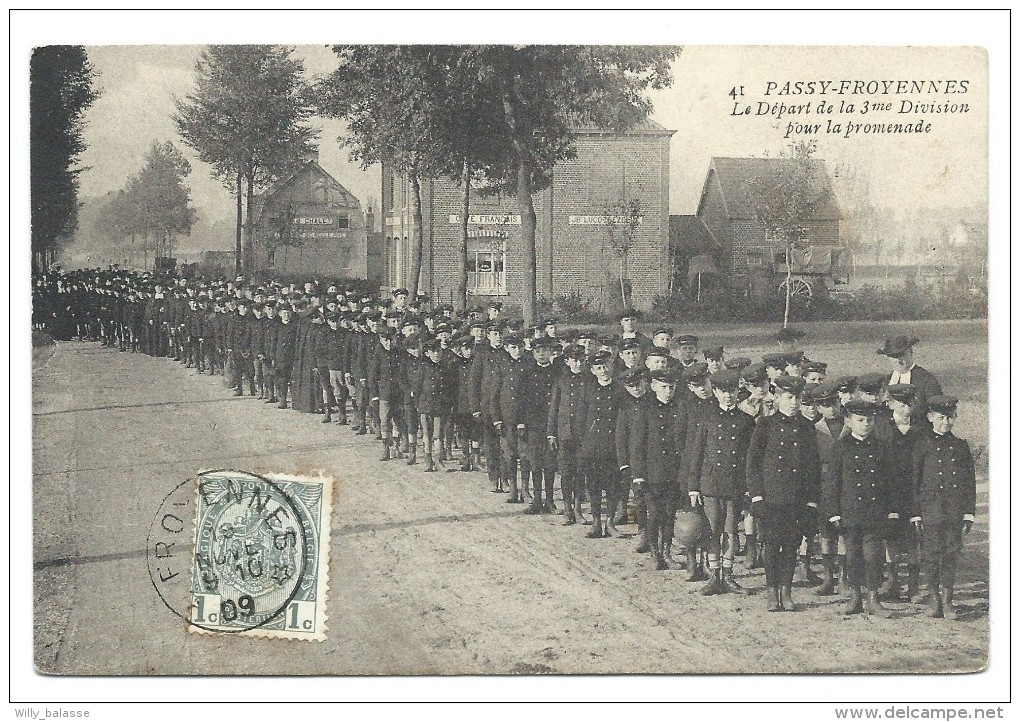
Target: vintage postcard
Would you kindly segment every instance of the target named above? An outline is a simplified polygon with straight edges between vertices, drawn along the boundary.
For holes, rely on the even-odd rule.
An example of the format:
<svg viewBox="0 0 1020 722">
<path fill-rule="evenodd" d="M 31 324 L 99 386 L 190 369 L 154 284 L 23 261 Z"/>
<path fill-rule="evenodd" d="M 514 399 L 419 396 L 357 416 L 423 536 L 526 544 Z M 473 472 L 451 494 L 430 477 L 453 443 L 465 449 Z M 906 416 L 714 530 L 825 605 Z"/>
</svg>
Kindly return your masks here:
<svg viewBox="0 0 1020 722">
<path fill-rule="evenodd" d="M 983 47 L 718 45 L 82 45 L 42 45 L 31 52 L 32 269 L 32 391 L 34 666 L 40 675 L 741 675 L 975 673 L 988 669 L 992 610 L 989 547 L 989 480 L 989 58 Z"/>
</svg>

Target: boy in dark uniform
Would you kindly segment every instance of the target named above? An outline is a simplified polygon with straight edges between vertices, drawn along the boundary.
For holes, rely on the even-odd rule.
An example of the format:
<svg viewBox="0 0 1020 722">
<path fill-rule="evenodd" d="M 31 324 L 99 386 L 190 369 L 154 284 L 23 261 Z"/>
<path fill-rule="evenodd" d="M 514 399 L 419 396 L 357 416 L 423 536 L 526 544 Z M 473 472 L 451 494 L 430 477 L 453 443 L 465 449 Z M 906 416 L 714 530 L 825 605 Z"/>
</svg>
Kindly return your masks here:
<svg viewBox="0 0 1020 722">
<path fill-rule="evenodd" d="M 380 332 L 378 336 L 379 350 L 373 357 L 369 371 L 368 383 L 372 401 L 378 401 L 383 449 L 380 461 L 387 461 L 393 458 L 401 458 L 400 441 L 406 434 L 403 412 L 403 398 L 400 384 L 401 352 L 397 344 L 398 333 L 387 329 Z"/>
<path fill-rule="evenodd" d="M 957 619 L 957 613 L 953 605 L 955 576 L 964 536 L 969 533 L 975 520 L 976 504 L 976 483 L 974 463 L 969 444 L 951 433 L 956 418 L 958 399 L 943 395 L 934 395 L 927 399 L 927 417 L 932 429 L 923 434 L 915 446 L 912 461 L 914 486 L 915 514 L 910 520 L 920 531 L 929 592 L 929 608 L 931 616 Z"/>
<path fill-rule="evenodd" d="M 581 509 L 581 494 L 584 482 L 584 473 L 581 465 L 579 449 L 584 430 L 585 416 L 584 403 L 586 395 L 585 388 L 592 378 L 584 369 L 585 350 L 579 345 L 567 347 L 563 352 L 564 366 L 559 372 L 552 388 L 546 431 L 550 451 L 557 454 L 557 464 L 561 477 L 561 493 L 565 507 L 565 525 L 575 524 L 578 520 L 585 522 Z"/>
<path fill-rule="evenodd" d="M 706 596 L 726 592 L 747 593 L 732 577 L 735 550 L 738 543 L 737 527 L 741 503 L 747 490 L 746 479 L 746 456 L 754 423 L 749 416 L 738 409 L 736 404 L 739 376 L 733 370 L 722 370 L 713 375 L 712 387 L 717 404 L 697 428 L 693 440 L 687 444 L 688 453 L 684 463 L 688 464 L 689 495 L 692 508 L 703 507 L 713 532 L 707 547 L 710 580 L 701 593 Z"/>
<path fill-rule="evenodd" d="M 553 497 L 556 466 L 555 455 L 548 447 L 545 433 L 551 404 L 552 389 L 558 374 L 558 367 L 552 361 L 552 351 L 560 346 L 554 336 L 545 336 L 534 341 L 532 352 L 533 359 L 527 363 L 523 384 L 524 402 L 524 455 L 529 463 L 532 482 L 532 501 L 526 513 L 554 513 L 556 509 Z"/>
<path fill-rule="evenodd" d="M 680 494 L 680 464 L 686 426 L 686 413 L 677 393 L 678 371 L 667 367 L 652 373 L 648 393 L 644 395 L 632 430 L 629 453 L 630 472 L 634 479 L 634 487 L 641 490 L 641 495 L 647 505 L 647 520 L 646 533 L 657 570 L 666 570 L 671 567 L 666 558 L 666 543 L 673 533 L 666 529 L 667 516 L 675 513 L 676 503 L 673 499 Z"/>
<path fill-rule="evenodd" d="M 802 379 L 781 375 L 774 381 L 777 391 L 776 412 L 758 421 L 752 435 L 747 457 L 747 475 L 752 513 L 763 526 L 765 541 L 764 557 L 767 589 L 767 611 L 792 611 L 796 609 L 792 599 L 792 583 L 797 551 L 805 521 L 815 520 L 820 496 L 820 465 L 815 429 L 799 412 L 799 396 L 804 384 Z"/>
<path fill-rule="evenodd" d="M 617 417 L 615 433 L 616 456 L 619 467 L 620 495 L 624 497 L 628 493 L 633 481 L 630 460 L 630 450 L 632 438 L 641 406 L 641 401 L 647 392 L 650 378 L 650 370 L 644 367 L 637 367 L 626 372 L 619 377 L 627 393 L 622 399 Z M 642 489 L 635 489 L 635 503 L 640 540 L 636 552 L 647 553 L 651 549 L 648 535 L 647 518 L 647 507 Z M 655 369 L 659 370 L 665 366 L 664 357 L 658 357 L 664 362 Z"/>
<path fill-rule="evenodd" d="M 842 530 L 846 545 L 850 599 L 845 612 L 849 614 L 866 613 L 887 619 L 892 614 L 878 600 L 878 589 L 881 583 L 884 558 L 884 537 L 890 520 L 899 519 L 893 501 L 895 493 L 891 459 L 888 445 L 874 434 L 875 416 L 883 409 L 878 403 L 857 399 L 846 404 L 848 433 L 836 442 L 829 465 L 823 496 L 823 508 L 828 520 Z"/>
<path fill-rule="evenodd" d="M 525 434 L 524 411 L 524 377 L 526 369 L 526 361 L 523 355 L 523 339 L 520 334 L 512 333 L 507 335 L 504 341 L 505 354 L 496 383 L 493 411 L 494 424 L 499 431 L 501 452 L 502 478 L 509 480 L 510 494 L 507 503 L 523 503 L 523 497 L 518 480 L 518 464 Z M 527 475 L 522 478 L 523 485 L 527 487 Z"/>
<path fill-rule="evenodd" d="M 838 399 L 838 385 L 834 382 L 827 382 L 816 387 L 811 394 L 820 417 L 815 424 L 823 480 L 827 473 L 835 444 L 843 434 L 845 420 Z M 837 556 L 845 561 L 845 549 L 841 549 L 843 542 L 838 531 L 823 514 L 819 514 L 819 544 L 825 578 L 815 591 L 817 595 L 828 596 L 836 593 L 837 575 L 836 568 Z M 846 566 L 844 562 L 840 567 L 845 583 Z"/>
<path fill-rule="evenodd" d="M 494 493 L 505 493 L 504 480 L 501 474 L 501 449 L 499 432 L 495 425 L 493 396 L 497 386 L 498 376 L 506 355 L 502 349 L 503 343 L 503 325 L 496 320 L 486 326 L 487 343 L 476 346 L 476 357 L 472 364 L 469 377 L 469 401 L 473 418 L 479 424 L 488 477 Z"/>
<path fill-rule="evenodd" d="M 616 494 L 619 474 L 615 456 L 615 425 L 620 400 L 620 389 L 612 378 L 613 356 L 609 351 L 601 351 L 591 358 L 591 371 L 595 381 L 586 388 L 584 436 L 581 442 L 580 455 L 585 472 L 593 525 L 586 537 L 594 539 L 616 536 L 614 515 L 618 501 Z M 601 504 L 603 490 L 606 492 L 608 511 L 604 527 L 602 523 Z"/>
<path fill-rule="evenodd" d="M 687 383 L 687 393 L 680 395 L 686 414 L 686 425 L 683 437 L 682 455 L 679 473 L 680 483 L 677 495 L 672 499 L 674 506 L 668 510 L 664 524 L 665 552 L 668 561 L 672 561 L 671 550 L 676 513 L 682 508 L 690 508 L 689 493 L 691 489 L 690 466 L 687 462 L 694 454 L 693 448 L 700 426 L 708 422 L 717 405 L 713 392 L 707 363 L 701 362 L 694 364 L 683 371 L 682 377 Z M 689 572 L 687 582 L 707 581 L 709 577 L 705 570 L 697 549 L 686 549 L 686 565 Z"/>
</svg>

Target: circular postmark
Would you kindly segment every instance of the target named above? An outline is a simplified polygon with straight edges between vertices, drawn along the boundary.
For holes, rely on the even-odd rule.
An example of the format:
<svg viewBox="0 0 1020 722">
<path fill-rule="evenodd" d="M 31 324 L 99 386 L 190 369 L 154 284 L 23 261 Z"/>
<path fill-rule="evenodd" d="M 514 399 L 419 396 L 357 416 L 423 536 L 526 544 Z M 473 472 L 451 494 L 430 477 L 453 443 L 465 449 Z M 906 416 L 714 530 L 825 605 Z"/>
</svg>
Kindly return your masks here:
<svg viewBox="0 0 1020 722">
<path fill-rule="evenodd" d="M 304 505 L 290 496 L 281 485 L 255 474 L 233 470 L 214 470 L 181 483 L 165 497 L 151 523 L 146 543 L 146 559 L 151 583 L 165 606 L 189 625 L 207 632 L 234 633 L 272 627 L 279 621 L 300 588 L 314 541 L 307 538 L 311 526 Z"/>
</svg>

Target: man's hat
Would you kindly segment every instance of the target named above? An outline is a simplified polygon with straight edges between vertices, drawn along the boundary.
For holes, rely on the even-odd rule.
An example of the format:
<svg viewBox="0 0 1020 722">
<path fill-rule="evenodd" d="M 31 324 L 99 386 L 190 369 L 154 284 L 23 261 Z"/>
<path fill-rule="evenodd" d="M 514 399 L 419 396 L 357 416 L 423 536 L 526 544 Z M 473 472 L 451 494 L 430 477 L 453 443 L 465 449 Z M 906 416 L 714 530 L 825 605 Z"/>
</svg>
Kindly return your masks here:
<svg viewBox="0 0 1020 722">
<path fill-rule="evenodd" d="M 670 354 L 668 349 L 659 347 L 652 347 L 648 349 L 645 355 L 646 358 L 651 357 L 662 357 L 669 358 Z"/>
<path fill-rule="evenodd" d="M 820 361 L 808 361 L 804 367 L 805 373 L 814 372 L 826 374 L 827 367 L 827 363 Z"/>
<path fill-rule="evenodd" d="M 488 304 L 487 308 L 496 310 L 501 311 L 503 307 L 502 303 L 497 301 L 493 301 Z"/>
<path fill-rule="evenodd" d="M 644 380 L 650 378 L 646 368 L 639 366 L 635 366 L 620 373 L 618 377 L 623 384 L 630 386 L 635 386 L 639 384 Z"/>
<path fill-rule="evenodd" d="M 722 346 L 717 346 L 715 347 L 709 347 L 702 350 L 702 352 L 706 360 L 721 360 L 724 354 L 724 350 Z"/>
<path fill-rule="evenodd" d="M 929 411 L 947 415 L 954 413 L 960 400 L 954 397 L 945 395 L 937 395 L 929 398 L 927 401 Z"/>
<path fill-rule="evenodd" d="M 598 337 L 597 333 L 591 330 L 581 330 L 577 336 L 577 341 L 586 340 L 584 339 L 595 341 Z"/>
<path fill-rule="evenodd" d="M 439 323 L 435 328 L 436 334 L 443 333 L 452 333 L 452 328 L 449 324 L 445 323 Z"/>
<path fill-rule="evenodd" d="M 542 321 L 540 325 L 544 327 L 552 325 L 556 325 L 560 322 L 557 318 L 551 317 Z"/>
<path fill-rule="evenodd" d="M 699 337 L 692 335 L 680 335 L 676 340 L 679 345 L 690 345 L 697 346 L 699 342 Z"/>
<path fill-rule="evenodd" d="M 804 363 L 807 359 L 803 350 L 796 350 L 788 352 L 784 355 L 786 365 L 798 365 Z"/>
<path fill-rule="evenodd" d="M 541 337 L 533 341 L 532 346 L 533 349 L 542 348 L 559 348 L 559 342 L 554 337 Z"/>
<path fill-rule="evenodd" d="M 629 339 L 624 339 L 619 343 L 619 348 L 620 352 L 635 349 L 640 349 L 640 342 L 636 339 L 631 338 Z"/>
<path fill-rule="evenodd" d="M 802 403 L 813 406 L 815 403 L 814 392 L 820 384 L 814 383 L 805 383 L 804 387 L 800 393 L 799 396 Z"/>
<path fill-rule="evenodd" d="M 704 379 L 708 376 L 708 367 L 707 363 L 701 362 L 697 362 L 684 369 L 682 375 L 683 380 L 690 382 L 697 382 Z"/>
<path fill-rule="evenodd" d="M 787 361 L 787 355 L 779 353 L 767 353 L 762 356 L 762 363 L 767 367 L 776 368 L 780 369 L 785 368 Z"/>
<path fill-rule="evenodd" d="M 676 368 L 668 367 L 651 372 L 650 377 L 653 380 L 658 381 L 663 383 L 674 384 L 678 382 L 680 374 Z"/>
<path fill-rule="evenodd" d="M 882 387 L 886 382 L 888 378 L 888 374 L 878 372 L 874 372 L 858 376 L 857 381 L 857 388 L 866 393 L 875 394 L 879 393 Z"/>
<path fill-rule="evenodd" d="M 674 332 L 673 329 L 666 327 L 659 327 L 654 331 L 652 335 L 653 337 L 660 334 L 666 334 L 672 336 Z"/>
<path fill-rule="evenodd" d="M 915 337 L 908 337 L 904 335 L 899 335 L 886 339 L 883 348 L 877 350 L 878 354 L 894 357 L 901 356 L 919 342 L 919 339 Z"/>
<path fill-rule="evenodd" d="M 523 343 L 523 338 L 521 334 L 516 332 L 512 332 L 505 335 L 503 342 L 504 347 L 509 346 L 521 346 Z"/>
<path fill-rule="evenodd" d="M 565 359 L 574 359 L 583 360 L 586 356 L 585 350 L 583 347 L 576 345 L 570 345 L 563 350 L 562 355 Z"/>
<path fill-rule="evenodd" d="M 916 392 L 916 387 L 912 384 L 893 384 L 888 386 L 887 390 L 890 397 L 900 402 L 909 404 L 914 400 Z"/>
<path fill-rule="evenodd" d="M 832 382 L 838 392 L 853 393 L 857 385 L 857 377 L 855 376 L 845 375 L 832 380 Z"/>
<path fill-rule="evenodd" d="M 597 338 L 597 343 L 601 346 L 605 346 L 613 348 L 617 347 L 619 340 L 616 336 L 610 335 L 602 335 Z"/>
<path fill-rule="evenodd" d="M 774 382 L 775 386 L 781 390 L 795 395 L 799 395 L 805 386 L 805 382 L 802 378 L 798 377 L 784 375 L 776 378 Z"/>
<path fill-rule="evenodd" d="M 775 337 L 779 342 L 794 342 L 804 337 L 805 333 L 802 331 L 789 327 L 784 327 L 778 331 Z"/>
<path fill-rule="evenodd" d="M 425 340 L 423 344 L 423 349 L 425 352 L 441 350 L 441 345 L 438 339 L 430 338 Z"/>
<path fill-rule="evenodd" d="M 751 364 L 751 359 L 746 357 L 737 357 L 735 358 L 727 359 L 724 363 L 725 368 L 739 372 Z"/>
<path fill-rule="evenodd" d="M 742 369 L 740 373 L 741 378 L 747 383 L 755 385 L 763 383 L 767 378 L 766 367 L 764 363 L 752 363 Z"/>
<path fill-rule="evenodd" d="M 730 369 L 723 369 L 712 376 L 712 381 L 713 387 L 726 391 L 735 391 L 739 385 L 739 376 L 737 372 Z"/>
<path fill-rule="evenodd" d="M 591 366 L 600 365 L 607 365 L 612 363 L 614 356 L 611 352 L 605 351 L 601 351 L 594 354 L 590 361 Z"/>
<path fill-rule="evenodd" d="M 833 381 L 828 381 L 815 386 L 812 391 L 812 396 L 815 403 L 828 406 L 834 404 L 838 398 L 838 385 Z"/>
<path fill-rule="evenodd" d="M 641 317 L 641 312 L 636 309 L 632 308 L 626 308 L 619 312 L 618 318 L 621 320 L 625 318 L 640 319 Z"/>
<path fill-rule="evenodd" d="M 844 409 L 847 414 L 854 414 L 871 417 L 875 416 L 881 412 L 882 407 L 879 403 L 854 399 L 845 404 Z"/>
</svg>

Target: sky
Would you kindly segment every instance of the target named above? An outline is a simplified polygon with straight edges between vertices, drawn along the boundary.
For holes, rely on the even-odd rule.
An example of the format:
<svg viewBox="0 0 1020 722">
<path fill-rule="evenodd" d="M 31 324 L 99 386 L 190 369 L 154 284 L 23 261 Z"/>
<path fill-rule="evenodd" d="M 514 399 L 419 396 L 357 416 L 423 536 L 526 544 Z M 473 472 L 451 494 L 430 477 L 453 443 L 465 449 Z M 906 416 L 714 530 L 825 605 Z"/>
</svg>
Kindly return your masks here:
<svg viewBox="0 0 1020 722">
<path fill-rule="evenodd" d="M 675 80 L 671 88 L 648 92 L 654 106 L 652 119 L 675 132 L 671 141 L 670 178 L 670 213 L 694 214 L 712 156 L 774 156 L 783 152 L 792 140 L 817 139 L 819 157 L 826 160 L 830 173 L 848 167 L 867 182 L 868 202 L 905 214 L 911 208 L 986 205 L 987 193 L 987 59 L 981 48 L 726 46 L 686 46 L 673 67 Z M 174 140 L 191 159 L 194 171 L 189 179 L 194 204 L 208 221 L 233 217 L 232 196 L 177 137 L 172 123 L 173 97 L 185 97 L 193 88 L 195 63 L 202 45 L 150 45 L 146 46 L 88 46 L 89 57 L 98 71 L 102 96 L 87 113 L 85 138 L 88 148 L 80 160 L 88 169 L 81 178 L 83 196 L 98 196 L 118 189 L 143 165 L 145 152 L 154 140 Z M 317 118 L 313 121 L 320 130 L 320 164 L 364 203 L 380 195 L 378 166 L 365 170 L 351 163 L 336 139 L 345 129 L 337 120 Z M 854 122 L 930 122 L 931 132 L 919 135 L 797 134 L 785 139 L 790 121 L 802 125 L 850 119 Z M 853 82 L 901 81 L 955 81 L 954 91 L 966 80 L 966 94 L 893 95 L 852 93 Z M 295 53 L 304 60 L 309 78 L 330 73 L 336 59 L 325 45 L 298 45 Z M 968 103 L 967 114 L 897 114 L 902 100 Z M 834 114 L 816 116 L 821 81 L 830 82 L 824 100 L 834 104 Z M 813 95 L 778 95 L 788 82 L 794 90 L 797 82 L 815 82 Z M 893 103 L 893 108 L 860 115 L 863 100 Z M 768 112 L 775 102 L 795 106 L 801 113 L 779 117 Z M 839 116 L 839 101 L 857 103 L 854 114 Z M 844 80 L 850 83 L 842 96 L 831 92 Z M 734 104 L 751 109 L 750 115 L 734 114 Z M 730 95 L 734 88 L 743 90 L 743 97 Z"/>
</svg>

